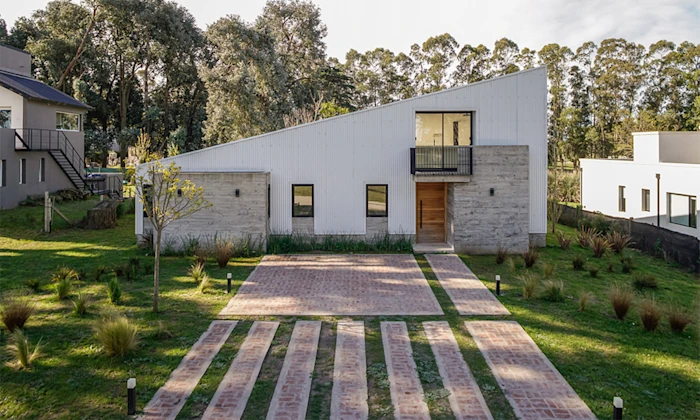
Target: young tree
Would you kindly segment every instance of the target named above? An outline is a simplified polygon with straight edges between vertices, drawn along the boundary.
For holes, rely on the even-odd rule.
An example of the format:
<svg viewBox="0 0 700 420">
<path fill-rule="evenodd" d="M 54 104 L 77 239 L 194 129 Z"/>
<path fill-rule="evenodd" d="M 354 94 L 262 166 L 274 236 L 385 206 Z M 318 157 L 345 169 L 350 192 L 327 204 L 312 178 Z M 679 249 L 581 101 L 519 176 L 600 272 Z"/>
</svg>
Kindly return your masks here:
<svg viewBox="0 0 700 420">
<path fill-rule="evenodd" d="M 200 210 L 211 206 L 211 204 L 203 198 L 203 188 L 197 186 L 189 180 L 181 180 L 179 177 L 182 170 L 173 163 L 166 167 L 159 161 L 147 164 L 144 174 L 134 176 L 134 183 L 137 195 L 143 205 L 144 210 L 153 228 L 155 234 L 154 251 L 155 258 L 154 267 L 154 288 L 153 311 L 158 312 L 159 269 L 161 246 L 161 241 L 163 230 L 174 221 L 188 217 Z"/>
</svg>

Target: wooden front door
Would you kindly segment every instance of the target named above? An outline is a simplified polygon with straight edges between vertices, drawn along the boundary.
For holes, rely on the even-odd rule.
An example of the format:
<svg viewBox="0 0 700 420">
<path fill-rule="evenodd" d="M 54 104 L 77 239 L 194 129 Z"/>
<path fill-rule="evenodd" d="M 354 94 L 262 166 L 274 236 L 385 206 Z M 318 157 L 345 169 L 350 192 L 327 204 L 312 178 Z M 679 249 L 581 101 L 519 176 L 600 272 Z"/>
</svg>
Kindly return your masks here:
<svg viewBox="0 0 700 420">
<path fill-rule="evenodd" d="M 417 234 L 416 239 L 416 243 L 446 243 L 445 231 L 446 207 L 446 183 L 424 183 L 420 182 L 416 184 L 416 230 Z"/>
</svg>

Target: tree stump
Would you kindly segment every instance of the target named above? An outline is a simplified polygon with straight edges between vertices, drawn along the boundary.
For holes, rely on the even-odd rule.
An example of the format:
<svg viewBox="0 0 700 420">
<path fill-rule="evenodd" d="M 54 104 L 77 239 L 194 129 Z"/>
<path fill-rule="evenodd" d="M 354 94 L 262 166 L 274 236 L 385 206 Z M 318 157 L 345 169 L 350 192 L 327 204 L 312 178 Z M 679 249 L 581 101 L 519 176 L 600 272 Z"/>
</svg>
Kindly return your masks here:
<svg viewBox="0 0 700 420">
<path fill-rule="evenodd" d="M 85 226 L 86 229 L 94 230 L 112 228 L 116 226 L 117 218 L 117 214 L 116 210 L 117 206 L 117 202 L 113 200 L 100 201 L 93 209 L 88 210 Z"/>
</svg>

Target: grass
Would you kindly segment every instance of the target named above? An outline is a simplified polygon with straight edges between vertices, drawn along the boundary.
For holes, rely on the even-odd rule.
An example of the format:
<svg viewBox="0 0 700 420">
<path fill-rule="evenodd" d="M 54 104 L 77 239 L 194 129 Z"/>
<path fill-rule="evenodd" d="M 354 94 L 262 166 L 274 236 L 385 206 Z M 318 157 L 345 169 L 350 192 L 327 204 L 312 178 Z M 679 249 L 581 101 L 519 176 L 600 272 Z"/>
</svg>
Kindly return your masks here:
<svg viewBox="0 0 700 420">
<path fill-rule="evenodd" d="M 494 275 L 501 274 L 503 296 L 498 297 L 513 315 L 509 317 L 460 317 L 423 256 L 415 258 L 446 315 L 442 316 L 342 317 L 237 317 L 239 322 L 186 403 L 178 418 L 201 417 L 254 321 L 270 319 L 281 322 L 243 415 L 246 419 L 264 418 L 271 400 L 295 322 L 302 319 L 323 321 L 307 419 L 329 418 L 336 324 L 340 319 L 364 320 L 368 371 L 369 417 L 373 419 L 393 419 L 380 327 L 382 321 L 406 321 L 432 418 L 453 418 L 440 378 L 435 376 L 435 360 L 424 337 L 422 322 L 432 320 L 447 321 L 492 413 L 497 419 L 515 419 L 513 411 L 463 322 L 474 319 L 513 319 L 518 321 L 599 418 L 609 418 L 612 396 L 624 398 L 626 418 L 691 418 L 696 415 L 695 397 L 700 393 L 700 367 L 696 345 L 699 335 L 696 323 L 689 324 L 682 333 L 670 331 L 670 314 L 664 316 L 653 334 L 641 327 L 639 307 L 634 305 L 624 321 L 617 320 L 606 294 L 612 284 L 631 285 L 633 275 L 624 273 L 620 256 L 611 252 L 601 258 L 592 258 L 592 251 L 574 242 L 564 251 L 552 234 L 547 235 L 547 247 L 539 250 L 538 264 L 526 270 L 521 256 L 512 255 L 500 266 L 493 256 L 460 256 L 491 291 L 495 291 Z M 133 216 L 125 213 L 114 230 L 104 231 L 57 229 L 50 235 L 40 233 L 38 227 L 21 223 L 3 231 L 0 240 L 0 290 L 27 289 L 26 280 L 36 278 L 46 281 L 56 268 L 64 265 L 89 274 L 88 279 L 75 280 L 75 287 L 91 297 L 91 308 L 83 318 L 72 316 L 72 302 L 56 300 L 47 285 L 31 296 L 37 309 L 24 328 L 33 343 L 41 341 L 42 355 L 27 372 L 0 366 L 3 392 L 0 396 L 0 418 L 125 418 L 126 406 L 124 383 L 129 377 L 137 377 L 137 409 L 142 409 L 231 297 L 225 293 L 226 273 L 233 272 L 233 290 L 238 288 L 260 258 L 233 258 L 224 270 L 211 258 L 204 264 L 214 286 L 209 292 L 200 294 L 188 271 L 195 257 L 163 257 L 161 268 L 161 313 L 151 313 L 152 277 L 145 273 L 130 281 L 120 281 L 123 295 L 119 306 L 109 303 L 105 283 L 114 277 L 111 267 L 128 264 L 130 258 L 140 258 L 142 267 L 153 258 L 135 247 Z M 674 320 L 695 319 L 700 288 L 697 278 L 665 262 L 625 249 L 622 256 L 633 259 L 634 273 L 658 278 L 658 289 L 644 289 L 645 297 L 653 297 L 660 307 L 677 310 Z M 125 315 L 139 330 L 140 346 L 121 359 L 105 355 L 92 329 L 107 311 Z M 527 273 L 541 280 L 547 267 L 557 265 L 551 279 L 563 285 L 563 302 L 549 302 L 536 293 L 532 299 L 522 298 L 522 284 L 517 278 Z M 25 208 L 1 213 L 0 224 L 5 224 L 5 214 L 21 222 Z M 586 271 L 573 269 L 572 260 L 576 255 L 586 262 Z M 352 249 L 356 244 L 339 241 L 332 246 Z M 597 268 L 602 275 L 591 278 L 588 270 Z M 569 239 L 574 237 L 572 229 L 560 228 Z M 98 280 L 93 273 L 107 266 Z M 584 311 L 578 311 L 585 294 Z"/>
</svg>

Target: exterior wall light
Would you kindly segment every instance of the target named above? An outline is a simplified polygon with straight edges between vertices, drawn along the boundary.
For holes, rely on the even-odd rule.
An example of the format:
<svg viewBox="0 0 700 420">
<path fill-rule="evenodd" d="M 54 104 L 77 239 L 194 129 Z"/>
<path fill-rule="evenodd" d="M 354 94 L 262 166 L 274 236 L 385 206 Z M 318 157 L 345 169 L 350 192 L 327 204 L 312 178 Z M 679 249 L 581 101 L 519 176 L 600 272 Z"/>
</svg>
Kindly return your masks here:
<svg viewBox="0 0 700 420">
<path fill-rule="evenodd" d="M 494 196 L 495 194 L 495 188 L 490 188 L 489 191 L 490 196 Z"/>
</svg>

